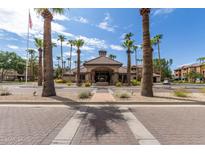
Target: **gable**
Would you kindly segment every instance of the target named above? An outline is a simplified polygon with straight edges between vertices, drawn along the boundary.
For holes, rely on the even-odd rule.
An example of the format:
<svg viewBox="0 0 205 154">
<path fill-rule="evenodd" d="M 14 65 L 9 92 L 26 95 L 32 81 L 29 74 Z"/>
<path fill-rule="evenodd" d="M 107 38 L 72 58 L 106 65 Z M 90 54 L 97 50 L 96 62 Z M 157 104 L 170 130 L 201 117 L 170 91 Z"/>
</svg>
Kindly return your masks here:
<svg viewBox="0 0 205 154">
<path fill-rule="evenodd" d="M 114 60 L 108 57 L 103 56 L 99 56 L 101 57 L 98 57 L 94 59 L 88 61 L 83 64 L 86 65 L 120 65 L 121 67 L 122 63 L 121 62 Z"/>
</svg>

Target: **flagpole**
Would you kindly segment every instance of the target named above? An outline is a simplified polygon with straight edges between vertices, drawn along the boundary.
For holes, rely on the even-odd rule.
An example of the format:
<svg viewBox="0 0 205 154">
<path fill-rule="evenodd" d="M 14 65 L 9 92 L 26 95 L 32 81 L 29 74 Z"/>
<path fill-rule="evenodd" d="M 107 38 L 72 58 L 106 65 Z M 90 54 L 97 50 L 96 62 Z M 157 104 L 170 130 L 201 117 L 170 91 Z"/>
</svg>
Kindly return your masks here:
<svg viewBox="0 0 205 154">
<path fill-rule="evenodd" d="M 26 84 L 28 80 L 28 57 L 29 59 L 28 55 L 29 43 L 29 15 L 28 18 L 28 29 L 27 33 L 28 31 L 27 36 L 27 53 L 26 66 Z M 28 11 L 29 14 L 28 15 L 30 14 L 30 8 Z"/>
</svg>

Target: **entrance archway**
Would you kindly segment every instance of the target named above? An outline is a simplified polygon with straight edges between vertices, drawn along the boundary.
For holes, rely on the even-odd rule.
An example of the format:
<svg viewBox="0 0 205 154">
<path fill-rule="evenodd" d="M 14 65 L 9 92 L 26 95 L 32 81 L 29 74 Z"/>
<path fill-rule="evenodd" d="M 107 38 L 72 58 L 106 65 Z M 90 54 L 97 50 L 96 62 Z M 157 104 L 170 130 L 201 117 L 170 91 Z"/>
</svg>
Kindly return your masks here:
<svg viewBox="0 0 205 154">
<path fill-rule="evenodd" d="M 98 67 L 94 69 L 93 68 L 91 75 L 92 73 L 92 76 L 93 82 L 97 83 L 102 82 L 108 82 L 106 83 L 111 84 L 112 82 L 113 70 L 111 68 L 107 67 Z"/>
</svg>

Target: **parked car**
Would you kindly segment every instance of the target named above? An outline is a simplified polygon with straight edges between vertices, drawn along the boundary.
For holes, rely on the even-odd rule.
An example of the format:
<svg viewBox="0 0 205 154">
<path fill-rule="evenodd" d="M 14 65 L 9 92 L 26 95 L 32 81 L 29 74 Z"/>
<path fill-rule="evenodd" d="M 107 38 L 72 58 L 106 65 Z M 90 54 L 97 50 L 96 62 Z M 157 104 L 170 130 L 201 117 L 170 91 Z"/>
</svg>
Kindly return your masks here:
<svg viewBox="0 0 205 154">
<path fill-rule="evenodd" d="M 166 78 L 163 82 L 163 85 L 170 85 L 171 84 L 169 80 L 167 79 Z"/>
</svg>

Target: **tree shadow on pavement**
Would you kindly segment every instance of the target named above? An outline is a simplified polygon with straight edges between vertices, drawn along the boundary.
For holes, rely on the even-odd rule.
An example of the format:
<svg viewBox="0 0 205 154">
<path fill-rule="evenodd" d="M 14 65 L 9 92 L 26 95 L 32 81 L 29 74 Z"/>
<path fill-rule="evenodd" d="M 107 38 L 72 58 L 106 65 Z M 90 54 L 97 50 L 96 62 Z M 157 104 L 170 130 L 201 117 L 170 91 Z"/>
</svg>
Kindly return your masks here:
<svg viewBox="0 0 205 154">
<path fill-rule="evenodd" d="M 78 118 L 82 118 L 82 122 L 81 123 L 83 127 L 80 128 L 83 129 L 84 134 L 88 135 L 90 138 L 95 137 L 96 140 L 99 140 L 99 136 L 100 137 L 107 134 L 115 134 L 120 133 L 115 131 L 119 129 L 117 127 L 119 126 L 121 122 L 126 122 L 126 119 L 123 117 L 122 112 L 127 112 L 127 109 L 126 111 L 113 106 L 89 106 L 85 112 L 86 114 L 86 116 L 80 117 Z M 81 135 L 83 135 L 82 133 Z"/>
<path fill-rule="evenodd" d="M 76 102 L 76 101 L 69 98 L 67 98 L 59 96 L 51 96 L 53 97 L 49 97 L 51 98 L 58 101 L 62 102 L 66 104 L 67 102 L 72 103 L 72 102 Z"/>
</svg>

